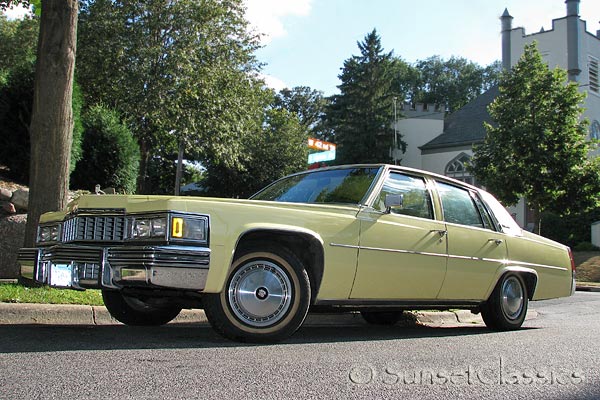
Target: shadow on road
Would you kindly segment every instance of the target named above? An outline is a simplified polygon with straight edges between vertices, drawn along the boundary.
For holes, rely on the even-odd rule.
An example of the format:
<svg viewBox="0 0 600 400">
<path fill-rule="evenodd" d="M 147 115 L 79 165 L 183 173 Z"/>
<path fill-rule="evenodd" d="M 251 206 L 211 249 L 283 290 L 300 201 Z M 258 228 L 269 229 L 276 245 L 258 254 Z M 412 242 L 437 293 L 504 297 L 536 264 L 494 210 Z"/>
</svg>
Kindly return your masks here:
<svg viewBox="0 0 600 400">
<path fill-rule="evenodd" d="M 39 352 L 110 350 L 154 349 L 220 348 L 257 346 L 258 345 L 232 342 L 220 337 L 209 326 L 202 324 L 172 324 L 160 327 L 133 327 L 121 325 L 93 326 L 47 325 L 0 325 L 0 353 Z M 404 340 L 427 337 L 446 337 L 491 334 L 497 334 L 482 326 L 446 328 L 416 327 L 378 327 L 365 325 L 348 327 L 334 326 L 304 326 L 290 338 L 283 342 L 276 344 L 280 346 L 311 343 L 331 343 L 373 341 Z"/>
</svg>

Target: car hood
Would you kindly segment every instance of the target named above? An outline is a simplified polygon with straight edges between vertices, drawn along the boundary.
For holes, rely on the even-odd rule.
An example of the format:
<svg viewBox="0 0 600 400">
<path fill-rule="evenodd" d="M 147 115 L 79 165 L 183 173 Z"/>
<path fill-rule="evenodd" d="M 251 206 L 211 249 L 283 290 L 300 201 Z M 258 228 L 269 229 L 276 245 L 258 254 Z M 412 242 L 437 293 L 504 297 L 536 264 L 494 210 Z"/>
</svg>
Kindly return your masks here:
<svg viewBox="0 0 600 400">
<path fill-rule="evenodd" d="M 69 203 L 64 211 L 44 213 L 40 219 L 40 223 L 62 220 L 70 214 L 75 214 L 84 210 L 114 210 L 118 213 L 137 213 L 165 211 L 196 212 L 200 213 L 214 211 L 221 208 L 226 209 L 233 207 L 255 208 L 290 209 L 331 212 L 332 211 L 344 211 L 348 213 L 357 213 L 359 205 L 289 203 L 240 199 L 212 198 L 186 196 L 132 195 L 82 195 Z"/>
</svg>

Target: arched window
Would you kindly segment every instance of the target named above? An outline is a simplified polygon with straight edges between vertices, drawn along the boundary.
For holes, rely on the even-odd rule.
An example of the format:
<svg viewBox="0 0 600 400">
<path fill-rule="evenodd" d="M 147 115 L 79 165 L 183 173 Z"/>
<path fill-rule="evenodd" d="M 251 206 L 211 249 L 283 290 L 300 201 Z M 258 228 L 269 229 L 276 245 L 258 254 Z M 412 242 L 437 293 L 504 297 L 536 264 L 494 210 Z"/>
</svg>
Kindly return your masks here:
<svg viewBox="0 0 600 400">
<path fill-rule="evenodd" d="M 452 178 L 462 181 L 466 183 L 474 185 L 475 183 L 474 177 L 470 174 L 467 168 L 468 163 L 470 162 L 471 156 L 465 153 L 462 153 L 448 163 L 445 170 L 445 175 Z"/>
</svg>

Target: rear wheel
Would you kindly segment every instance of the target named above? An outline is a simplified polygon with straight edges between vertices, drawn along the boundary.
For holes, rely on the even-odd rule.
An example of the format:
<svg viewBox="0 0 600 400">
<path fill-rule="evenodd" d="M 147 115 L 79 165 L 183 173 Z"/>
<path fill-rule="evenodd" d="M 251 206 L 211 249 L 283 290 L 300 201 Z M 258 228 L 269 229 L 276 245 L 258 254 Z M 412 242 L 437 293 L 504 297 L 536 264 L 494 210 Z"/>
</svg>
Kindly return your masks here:
<svg viewBox="0 0 600 400">
<path fill-rule="evenodd" d="M 491 329 L 503 331 L 506 330 L 514 330 L 520 328 L 524 321 L 527 313 L 528 303 L 528 299 L 527 288 L 522 277 L 519 274 L 509 273 L 503 276 L 498 283 L 487 302 L 481 306 L 481 311 L 482 317 L 487 326 Z"/>
<path fill-rule="evenodd" d="M 401 319 L 403 315 L 403 311 L 361 311 L 361 315 L 366 322 L 370 324 L 377 325 L 387 325 L 389 326 L 394 325 Z"/>
<path fill-rule="evenodd" d="M 107 290 L 103 290 L 102 294 L 105 305 L 112 317 L 125 324 L 136 326 L 156 326 L 165 324 L 176 318 L 182 308 L 166 302 L 162 302 L 158 299 L 154 302 L 143 301 L 134 297 L 124 295 L 117 291 Z"/>
<path fill-rule="evenodd" d="M 282 340 L 293 334 L 301 325 L 307 314 L 310 303 L 310 284 L 307 272 L 295 255 L 282 248 L 267 248 L 263 250 L 251 250 L 244 252 L 237 257 L 232 266 L 232 272 L 222 293 L 214 294 L 206 294 L 203 298 L 203 304 L 206 315 L 213 328 L 224 337 L 237 341 L 260 342 L 270 342 Z"/>
</svg>

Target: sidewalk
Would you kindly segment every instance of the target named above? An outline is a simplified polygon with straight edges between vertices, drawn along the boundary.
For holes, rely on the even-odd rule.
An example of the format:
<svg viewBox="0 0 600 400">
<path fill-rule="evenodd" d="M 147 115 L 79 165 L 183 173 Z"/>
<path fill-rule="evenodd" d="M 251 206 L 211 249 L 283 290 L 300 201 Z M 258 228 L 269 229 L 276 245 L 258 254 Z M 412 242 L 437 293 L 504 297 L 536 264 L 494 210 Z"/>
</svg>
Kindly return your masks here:
<svg viewBox="0 0 600 400">
<path fill-rule="evenodd" d="M 13 324 L 82 325 L 112 325 L 120 323 L 112 318 L 104 306 L 64 305 L 4 303 L 0 303 L 0 325 Z M 480 315 L 473 314 L 467 310 L 457 310 L 455 311 L 431 312 L 410 312 L 414 318 L 407 318 L 405 325 L 412 325 L 416 324 L 435 327 L 484 326 Z M 358 313 L 328 314 L 310 313 L 304 324 L 308 326 L 363 326 L 367 324 Z M 183 310 L 179 316 L 170 323 L 181 323 L 209 325 L 203 310 Z M 529 309 L 526 319 L 533 319 L 537 317 L 537 311 Z"/>
</svg>

